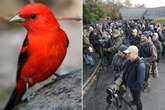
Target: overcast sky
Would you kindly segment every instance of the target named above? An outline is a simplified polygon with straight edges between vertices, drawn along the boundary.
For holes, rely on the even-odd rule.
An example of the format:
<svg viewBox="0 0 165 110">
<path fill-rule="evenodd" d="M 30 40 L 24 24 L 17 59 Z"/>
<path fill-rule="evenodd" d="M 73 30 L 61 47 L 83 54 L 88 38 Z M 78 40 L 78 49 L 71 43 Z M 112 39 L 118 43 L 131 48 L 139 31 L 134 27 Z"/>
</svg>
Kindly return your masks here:
<svg viewBox="0 0 165 110">
<path fill-rule="evenodd" d="M 165 0 L 132 0 L 130 1 L 134 4 L 145 4 L 145 6 L 150 8 L 154 7 L 165 6 Z M 125 0 L 120 0 L 123 1 Z"/>
</svg>

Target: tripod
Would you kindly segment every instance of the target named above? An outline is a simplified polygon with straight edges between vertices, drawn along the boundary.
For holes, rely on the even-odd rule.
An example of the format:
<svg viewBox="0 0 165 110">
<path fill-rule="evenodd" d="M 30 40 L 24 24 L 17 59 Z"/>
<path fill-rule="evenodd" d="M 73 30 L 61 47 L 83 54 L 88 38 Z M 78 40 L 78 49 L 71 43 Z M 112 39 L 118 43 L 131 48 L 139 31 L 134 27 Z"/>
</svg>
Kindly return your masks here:
<svg viewBox="0 0 165 110">
<path fill-rule="evenodd" d="M 109 105 L 107 105 L 105 110 L 135 110 L 132 104 L 130 103 L 125 99 L 127 97 L 124 97 L 120 91 L 115 91 L 112 89 L 107 89 L 108 96 L 107 96 L 106 100 L 108 104 Z"/>
<path fill-rule="evenodd" d="M 95 91 L 98 87 L 99 80 L 100 78 L 100 74 L 103 74 L 105 72 L 105 68 L 103 67 L 105 67 L 104 62 L 105 59 L 103 47 L 101 45 L 99 48 L 100 52 L 99 53 L 100 57 L 100 61 L 97 71 L 98 69 L 97 74 L 98 74 L 96 78 L 96 82 Z"/>
</svg>

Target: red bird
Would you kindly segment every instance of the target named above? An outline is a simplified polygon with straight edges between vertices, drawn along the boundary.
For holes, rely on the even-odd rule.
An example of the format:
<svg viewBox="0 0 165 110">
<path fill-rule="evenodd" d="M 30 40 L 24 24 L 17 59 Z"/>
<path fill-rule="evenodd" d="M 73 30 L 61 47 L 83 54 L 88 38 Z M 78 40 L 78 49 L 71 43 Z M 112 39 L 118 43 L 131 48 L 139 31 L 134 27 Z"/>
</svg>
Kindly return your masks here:
<svg viewBox="0 0 165 110">
<path fill-rule="evenodd" d="M 45 80 L 51 76 L 59 67 L 63 61 L 66 55 L 67 49 L 69 42 L 67 36 L 63 30 L 61 29 L 59 24 L 57 20 L 51 11 L 48 7 L 40 3 L 34 3 L 26 5 L 22 8 L 21 8 L 18 14 L 9 21 L 14 21 L 19 23 L 27 29 L 27 34 L 22 46 L 18 60 L 18 64 L 16 82 L 16 86 L 10 98 L 8 103 L 5 108 L 5 110 L 12 110 L 13 107 L 17 104 L 18 104 L 27 89 L 27 84 L 29 88 L 30 87 L 40 82 Z"/>
</svg>

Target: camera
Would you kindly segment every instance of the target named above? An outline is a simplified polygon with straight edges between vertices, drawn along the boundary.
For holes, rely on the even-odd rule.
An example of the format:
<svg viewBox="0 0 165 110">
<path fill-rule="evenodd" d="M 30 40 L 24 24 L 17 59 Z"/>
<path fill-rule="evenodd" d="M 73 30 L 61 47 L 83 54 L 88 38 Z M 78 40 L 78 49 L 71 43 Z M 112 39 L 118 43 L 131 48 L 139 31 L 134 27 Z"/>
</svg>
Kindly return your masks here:
<svg viewBox="0 0 165 110">
<path fill-rule="evenodd" d="M 110 44 L 110 38 L 100 38 L 99 41 L 99 45 L 103 48 L 109 48 L 111 45 L 110 46 L 111 42 Z"/>
<path fill-rule="evenodd" d="M 115 96 L 116 96 L 117 98 L 117 94 L 115 95 L 113 94 L 115 94 L 115 92 L 112 88 L 108 88 L 107 87 L 106 92 L 108 95 L 106 98 L 106 102 L 109 104 L 111 104 L 113 101 L 114 96 Z"/>
</svg>

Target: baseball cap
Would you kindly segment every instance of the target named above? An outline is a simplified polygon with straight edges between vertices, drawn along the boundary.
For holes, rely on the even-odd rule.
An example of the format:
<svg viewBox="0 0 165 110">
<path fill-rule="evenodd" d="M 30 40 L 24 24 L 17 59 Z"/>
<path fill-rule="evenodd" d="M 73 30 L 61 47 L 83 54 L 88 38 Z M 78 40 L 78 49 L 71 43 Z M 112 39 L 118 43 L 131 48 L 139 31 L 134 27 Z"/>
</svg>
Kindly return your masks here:
<svg viewBox="0 0 165 110">
<path fill-rule="evenodd" d="M 146 31 L 141 34 L 148 38 L 152 35 L 151 34 L 149 31 Z"/>
<path fill-rule="evenodd" d="M 129 46 L 125 51 L 122 51 L 127 54 L 130 53 L 138 53 L 138 51 L 139 51 L 137 47 L 133 45 Z"/>
<path fill-rule="evenodd" d="M 128 47 L 126 45 L 122 45 L 119 47 L 119 51 L 122 52 L 126 50 L 127 50 Z"/>
<path fill-rule="evenodd" d="M 133 29 L 132 31 L 133 33 L 137 33 L 137 29 Z"/>
<path fill-rule="evenodd" d="M 91 31 L 93 31 L 94 30 L 92 26 L 90 26 L 89 29 Z"/>
</svg>

